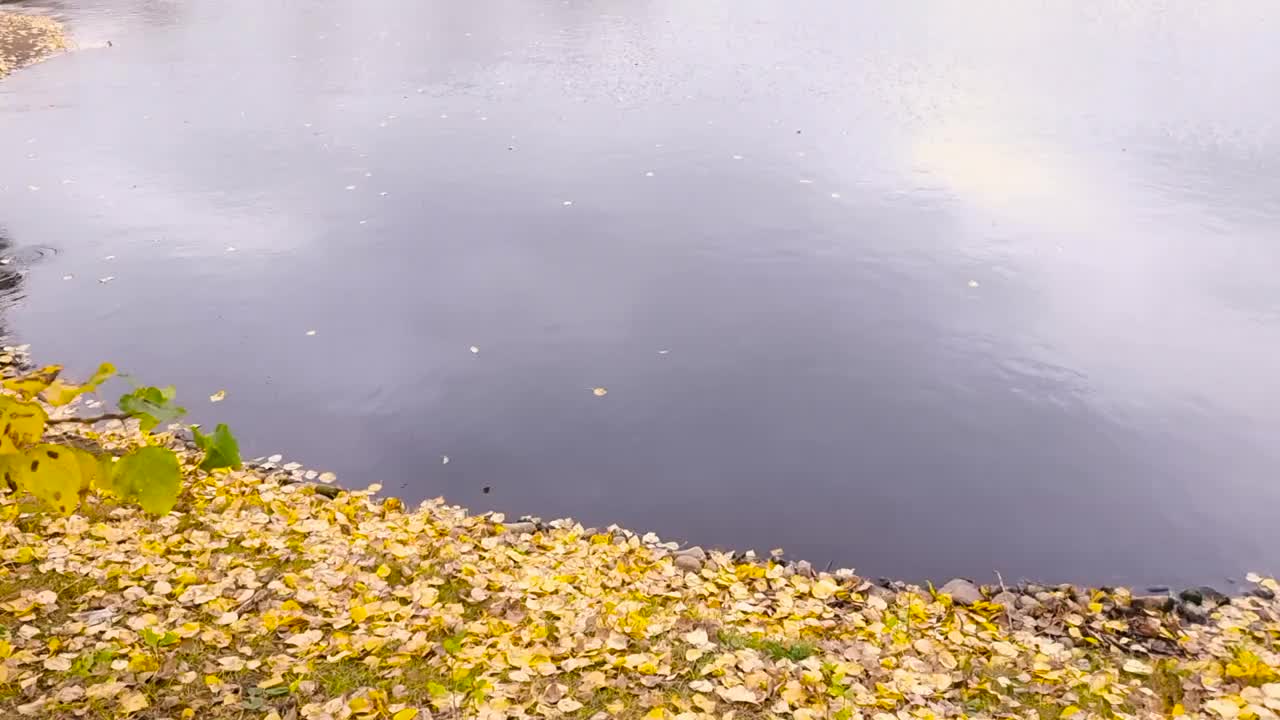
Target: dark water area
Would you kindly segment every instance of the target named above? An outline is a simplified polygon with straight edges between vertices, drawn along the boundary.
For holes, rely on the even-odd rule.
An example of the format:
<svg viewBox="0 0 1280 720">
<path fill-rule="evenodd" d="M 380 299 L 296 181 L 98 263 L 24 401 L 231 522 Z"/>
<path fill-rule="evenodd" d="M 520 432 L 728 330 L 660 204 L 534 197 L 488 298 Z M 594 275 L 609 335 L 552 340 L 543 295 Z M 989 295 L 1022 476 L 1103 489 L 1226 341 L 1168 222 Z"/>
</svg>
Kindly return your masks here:
<svg viewBox="0 0 1280 720">
<path fill-rule="evenodd" d="M 475 509 L 618 524 L 704 545 L 769 549 L 874 575 L 942 579 L 956 575 L 1131 584 L 1212 582 L 1280 568 L 1280 51 L 1280 7 L 1272 2 L 582 2 L 97 2 L 41 5 L 64 20 L 83 47 L 0 82 L 0 233 L 8 239 L 3 328 L 44 362 L 64 362 L 81 376 L 106 359 L 155 384 L 176 384 L 195 421 L 231 423 L 249 456 L 276 453 L 412 500 L 440 496 Z"/>
</svg>

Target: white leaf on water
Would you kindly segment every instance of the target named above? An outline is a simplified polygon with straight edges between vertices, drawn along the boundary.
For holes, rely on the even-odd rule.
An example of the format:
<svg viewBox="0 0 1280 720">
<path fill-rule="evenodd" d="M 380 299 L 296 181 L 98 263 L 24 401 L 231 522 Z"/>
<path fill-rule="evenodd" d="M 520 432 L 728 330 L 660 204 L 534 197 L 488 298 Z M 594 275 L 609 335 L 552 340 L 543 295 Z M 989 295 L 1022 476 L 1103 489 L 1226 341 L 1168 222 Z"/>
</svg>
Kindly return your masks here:
<svg viewBox="0 0 1280 720">
<path fill-rule="evenodd" d="M 478 354 L 480 350 L 478 346 L 471 345 L 469 349 L 472 354 Z"/>
<path fill-rule="evenodd" d="M 104 260 L 109 261 L 116 259 L 116 255 L 109 255 L 104 257 Z"/>
<path fill-rule="evenodd" d="M 659 355 L 666 355 L 670 353 L 670 349 L 661 349 L 657 351 Z"/>
<path fill-rule="evenodd" d="M 28 189 L 31 191 L 36 191 L 40 190 L 40 186 L 32 185 L 28 185 Z"/>
<path fill-rule="evenodd" d="M 607 395 L 608 391 L 605 387 L 595 387 L 592 391 L 595 396 L 600 397 Z"/>
<path fill-rule="evenodd" d="M 379 196 L 387 196 L 389 192 L 385 191 L 381 191 L 379 194 Z"/>
<path fill-rule="evenodd" d="M 70 274 L 66 274 L 68 275 L 64 275 L 62 279 L 65 280 L 70 280 L 74 279 L 74 275 Z"/>
<path fill-rule="evenodd" d="M 449 464 L 450 460 L 449 456 L 445 455 L 441 455 L 441 461 L 442 465 L 446 465 Z"/>
<path fill-rule="evenodd" d="M 647 177 L 654 177 L 654 172 L 650 171 L 649 171 L 645 173 L 646 178 Z"/>
<path fill-rule="evenodd" d="M 210 402 L 214 403 L 221 402 L 225 398 L 226 394 L 225 390 L 220 390 L 209 396 Z"/>
<path fill-rule="evenodd" d="M 99 282 L 104 284 L 112 281 L 116 278 L 113 276 L 104 276 L 106 277 L 99 278 Z"/>
<path fill-rule="evenodd" d="M 563 201 L 562 205 L 567 207 L 573 205 L 573 201 L 569 200 L 565 200 L 567 201 Z"/>
<path fill-rule="evenodd" d="M 979 282 L 975 280 L 970 280 L 967 285 L 971 288 L 976 288 L 980 286 Z"/>
<path fill-rule="evenodd" d="M 233 246 L 228 246 L 225 250 L 225 252 L 236 252 L 237 248 Z"/>
<path fill-rule="evenodd" d="M 800 178 L 799 183 L 804 184 L 811 184 L 814 182 L 810 179 L 801 179 Z"/>
<path fill-rule="evenodd" d="M 731 157 L 735 160 L 742 160 L 744 159 L 742 155 L 738 155 L 736 154 Z"/>
<path fill-rule="evenodd" d="M 315 336 L 317 333 L 317 331 L 313 329 L 311 330 L 307 330 L 305 334 L 308 336 Z"/>
<path fill-rule="evenodd" d="M 277 463 L 283 459 L 283 455 L 279 454 L 273 454 L 267 458 L 268 462 Z"/>
<path fill-rule="evenodd" d="M 830 194 L 833 199 L 840 199 L 841 197 L 840 193 L 836 192 L 834 192 Z"/>
<path fill-rule="evenodd" d="M 345 189 L 349 191 L 355 190 L 356 189 L 356 185 L 347 185 Z"/>
</svg>

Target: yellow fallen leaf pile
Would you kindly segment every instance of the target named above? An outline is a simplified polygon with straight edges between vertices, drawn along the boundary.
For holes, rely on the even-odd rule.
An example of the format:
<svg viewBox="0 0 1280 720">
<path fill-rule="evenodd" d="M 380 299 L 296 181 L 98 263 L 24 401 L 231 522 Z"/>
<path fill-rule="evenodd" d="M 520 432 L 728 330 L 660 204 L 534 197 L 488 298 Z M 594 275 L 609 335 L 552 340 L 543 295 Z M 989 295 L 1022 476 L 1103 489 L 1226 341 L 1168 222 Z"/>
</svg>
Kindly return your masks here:
<svg viewBox="0 0 1280 720">
<path fill-rule="evenodd" d="M 15 70 L 66 48 L 66 42 L 61 26 L 55 21 L 46 17 L 0 12 L 0 79 Z"/>
<path fill-rule="evenodd" d="M 185 487 L 175 511 L 158 519 L 90 497 L 75 516 L 57 518 L 26 499 L 0 493 L 0 717 L 401 720 L 436 718 L 757 718 L 907 720 L 914 718 L 1275 718 L 1280 710 L 1280 602 L 1244 596 L 1215 608 L 1204 625 L 1183 624 L 1176 614 L 1140 608 L 1127 592 L 1055 588 L 1012 607 L 981 600 L 964 607 L 922 588 L 883 589 L 847 573 L 830 575 L 713 552 L 690 572 L 676 567 L 672 553 L 618 528 L 589 533 L 573 521 L 505 526 L 499 515 L 474 516 L 436 500 L 411 511 L 368 490 L 322 497 L 311 484 L 285 484 L 267 471 L 204 473 L 197 454 L 183 450 Z M 81 433 L 86 441 L 117 449 L 136 442 L 131 436 Z M 1257 578 L 1263 596 L 1280 588 L 1273 580 Z"/>
</svg>

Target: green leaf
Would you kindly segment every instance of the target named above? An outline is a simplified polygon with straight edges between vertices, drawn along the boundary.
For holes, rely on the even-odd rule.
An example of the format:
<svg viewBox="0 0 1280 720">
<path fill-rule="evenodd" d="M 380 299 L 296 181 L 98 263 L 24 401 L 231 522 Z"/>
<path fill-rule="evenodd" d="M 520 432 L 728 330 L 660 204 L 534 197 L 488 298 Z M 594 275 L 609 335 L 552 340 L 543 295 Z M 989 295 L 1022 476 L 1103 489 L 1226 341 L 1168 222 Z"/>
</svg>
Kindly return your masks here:
<svg viewBox="0 0 1280 720">
<path fill-rule="evenodd" d="M 192 431 L 195 442 L 200 449 L 205 451 L 205 457 L 200 465 L 200 469 L 208 471 L 222 468 L 240 469 L 242 465 L 237 442 L 226 424 L 217 424 L 213 435 L 206 435 L 200 432 L 197 427 L 192 427 Z"/>
<path fill-rule="evenodd" d="M 170 512 L 175 504 L 179 493 L 181 476 L 178 458 L 172 450 L 158 447 L 142 447 L 123 457 L 114 467 L 111 483 L 114 491 L 123 499 L 135 502 L 151 515 L 161 516 Z"/>
<path fill-rule="evenodd" d="M 148 386 L 137 388 L 132 392 L 121 397 L 118 404 L 122 411 L 141 421 L 141 429 L 146 433 L 161 423 L 170 423 L 185 415 L 186 409 L 172 404 L 176 391 L 174 387 L 157 388 Z"/>
<path fill-rule="evenodd" d="M 465 638 L 465 634 L 459 634 L 459 635 L 448 637 L 442 643 L 443 648 L 448 654 L 453 655 L 459 653 L 462 648 L 462 639 Z"/>
<path fill-rule="evenodd" d="M 59 379 L 53 380 L 41 393 L 43 398 L 52 405 L 61 406 L 69 403 L 81 394 L 94 391 L 99 385 L 112 377 L 116 374 L 116 367 L 110 363 L 103 363 L 89 380 L 83 384 L 77 385 L 66 383 Z"/>
<path fill-rule="evenodd" d="M 23 465 L 17 468 L 18 484 L 49 506 L 64 515 L 70 515 L 79 505 L 82 485 L 80 464 L 69 447 L 42 443 L 23 453 Z"/>
</svg>

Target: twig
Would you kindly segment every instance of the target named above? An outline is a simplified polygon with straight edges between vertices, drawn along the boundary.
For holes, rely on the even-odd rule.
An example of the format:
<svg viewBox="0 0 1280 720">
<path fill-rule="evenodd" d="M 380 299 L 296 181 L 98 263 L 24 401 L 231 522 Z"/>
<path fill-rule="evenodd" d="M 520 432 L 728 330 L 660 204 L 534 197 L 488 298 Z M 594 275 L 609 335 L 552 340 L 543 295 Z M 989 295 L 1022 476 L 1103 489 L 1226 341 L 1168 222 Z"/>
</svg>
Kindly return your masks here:
<svg viewBox="0 0 1280 720">
<path fill-rule="evenodd" d="M 999 582 L 1002 592 L 1007 592 L 1007 589 L 1003 580 L 1001 573 L 996 569 L 995 573 Z"/>
<path fill-rule="evenodd" d="M 48 424 L 73 423 L 93 425 L 99 422 L 111 420 L 129 420 L 131 416 L 125 413 L 107 413 L 102 415 L 93 417 L 71 417 L 55 419 L 49 419 Z"/>
</svg>

